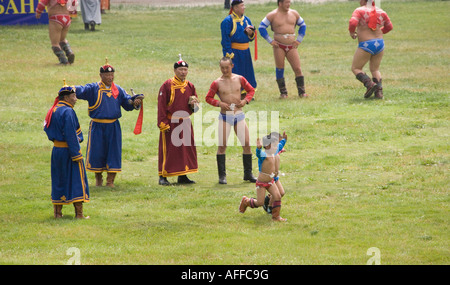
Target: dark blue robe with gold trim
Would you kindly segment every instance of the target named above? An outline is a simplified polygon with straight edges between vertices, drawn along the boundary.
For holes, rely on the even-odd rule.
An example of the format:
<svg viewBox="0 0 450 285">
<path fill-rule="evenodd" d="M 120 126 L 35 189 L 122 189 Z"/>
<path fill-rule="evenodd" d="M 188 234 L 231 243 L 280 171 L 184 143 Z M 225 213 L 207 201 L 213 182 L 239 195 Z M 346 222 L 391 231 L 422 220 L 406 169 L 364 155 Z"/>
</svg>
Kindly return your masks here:
<svg viewBox="0 0 450 285">
<path fill-rule="evenodd" d="M 43 128 L 47 135 L 48 139 L 54 142 L 51 159 L 51 168 L 52 190 L 51 195 L 52 203 L 56 205 L 67 205 L 76 202 L 89 202 L 90 199 L 88 183 L 86 175 L 86 171 L 79 143 L 83 141 L 83 137 L 77 117 L 72 105 L 61 100 L 54 108 L 51 123 Z"/>
<path fill-rule="evenodd" d="M 78 99 L 87 100 L 89 105 L 88 109 L 89 115 L 92 119 L 90 124 L 86 158 L 86 167 L 88 171 L 95 172 L 121 172 L 122 136 L 121 127 L 118 119 L 121 117 L 121 107 L 127 111 L 135 110 L 132 102 L 134 97 L 129 96 L 124 89 L 117 85 L 118 94 L 116 98 L 113 96 L 111 88 L 107 88 L 102 82 L 87 84 L 83 86 L 76 85 L 76 95 Z"/>
<path fill-rule="evenodd" d="M 241 44 L 247 44 L 255 39 L 255 34 L 251 38 L 243 32 L 247 26 L 253 26 L 249 18 L 245 15 L 240 18 L 234 13 L 224 19 L 221 24 L 221 32 L 222 38 L 221 42 L 223 55 L 234 53 L 233 63 L 234 65 L 232 72 L 246 78 L 253 88 L 257 87 L 250 49 L 249 48 L 243 49 L 235 47 Z"/>
</svg>

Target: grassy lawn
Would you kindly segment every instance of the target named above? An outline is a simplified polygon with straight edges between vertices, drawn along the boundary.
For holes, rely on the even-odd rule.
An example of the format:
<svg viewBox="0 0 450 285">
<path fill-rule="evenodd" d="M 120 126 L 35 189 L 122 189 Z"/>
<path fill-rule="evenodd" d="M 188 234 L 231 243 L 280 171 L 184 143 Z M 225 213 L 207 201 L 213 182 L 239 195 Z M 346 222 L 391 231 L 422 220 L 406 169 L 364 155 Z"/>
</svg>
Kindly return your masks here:
<svg viewBox="0 0 450 285">
<path fill-rule="evenodd" d="M 374 246 L 379 249 L 382 264 L 450 264 L 449 191 L 450 136 L 449 111 L 450 22 L 448 1 L 383 1 L 382 6 L 393 22 L 394 30 L 385 36 L 386 50 L 381 68 L 385 100 L 363 99 L 363 87 L 349 70 L 357 43 L 348 36 L 348 21 L 358 1 L 318 4 L 293 3 L 292 8 L 298 10 L 308 26 L 306 36 L 299 50 L 309 99 L 297 98 L 293 73 L 287 63 L 285 74 L 290 97 L 280 102 L 275 79 L 275 68 L 271 48 L 262 38 L 258 38 L 259 58 L 254 64 L 258 85 L 256 100 L 244 108 L 247 112 L 278 111 L 280 131 L 286 130 L 289 137 L 281 160 L 282 182 L 286 191 L 281 214 L 288 222 L 275 224 L 262 209 L 248 209 L 244 215 L 237 212 L 241 196 L 256 196 L 254 184 L 242 181 L 243 172 L 240 146 L 229 147 L 227 151 L 227 185 L 219 185 L 215 157 L 216 145 L 197 146 L 199 173 L 188 176 L 197 182 L 194 186 L 158 186 L 157 163 L 159 131 L 156 125 L 157 94 L 162 83 L 173 75 L 173 64 L 181 53 L 190 66 L 189 80 L 194 83 L 202 102 L 202 114 L 217 110 L 204 102 L 210 83 L 220 75 L 218 62 L 222 54 L 220 43 L 220 22 L 228 14 L 221 6 L 155 9 L 132 6 L 115 6 L 106 14 L 96 32 L 85 31 L 81 16 L 73 21 L 68 38 L 76 55 L 75 65 L 59 67 L 51 50 L 46 26 L 0 27 L 0 264 L 66 264 L 71 256 L 66 254 L 70 247 L 79 248 L 81 264 L 366 264 L 370 257 L 366 251 Z M 98 71 L 106 56 L 116 69 L 116 84 L 146 95 L 143 133 L 137 137 L 132 133 L 138 112 L 124 112 L 121 121 L 123 133 L 122 173 L 117 176 L 115 188 L 95 187 L 94 173 L 88 173 L 92 201 L 83 207 L 90 220 L 75 221 L 73 206 L 63 207 L 64 219 L 54 220 L 51 201 L 50 160 L 52 145 L 42 129 L 44 117 L 64 79 L 70 84 L 85 84 L 99 80 Z M 246 15 L 257 25 L 276 4 L 247 5 Z M 89 123 L 86 102 L 79 100 L 75 108 L 86 139 Z M 202 129 L 215 128 L 215 122 L 203 120 Z M 257 159 L 252 164 L 257 175 Z M 81 145 L 85 155 L 86 142 Z"/>
</svg>

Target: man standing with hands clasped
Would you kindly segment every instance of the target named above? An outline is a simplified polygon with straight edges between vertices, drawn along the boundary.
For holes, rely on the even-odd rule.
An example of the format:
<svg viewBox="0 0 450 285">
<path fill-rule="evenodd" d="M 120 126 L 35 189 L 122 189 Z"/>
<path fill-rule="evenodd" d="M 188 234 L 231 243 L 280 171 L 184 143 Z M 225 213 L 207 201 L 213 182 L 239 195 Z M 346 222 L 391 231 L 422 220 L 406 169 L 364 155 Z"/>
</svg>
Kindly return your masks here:
<svg viewBox="0 0 450 285">
<path fill-rule="evenodd" d="M 243 150 L 242 159 L 243 159 L 244 175 L 243 180 L 251 182 L 256 182 L 256 178 L 252 175 L 252 154 L 249 139 L 249 132 L 248 127 L 245 121 L 245 114 L 242 109 L 250 102 L 254 95 L 255 91 L 249 82 L 242 76 L 232 73 L 233 65 L 232 59 L 228 57 L 223 57 L 220 61 L 220 67 L 222 75 L 212 83 L 206 97 L 206 102 L 213 106 L 220 108 L 219 121 L 219 129 L 218 133 L 219 139 L 219 144 L 216 157 L 217 161 L 219 180 L 219 184 L 227 184 L 226 177 L 225 158 L 227 142 L 232 126 L 242 146 Z M 241 100 L 240 91 L 242 89 L 246 91 L 246 97 Z M 213 99 L 217 93 L 220 100 Z"/>
<path fill-rule="evenodd" d="M 158 159 L 159 185 L 169 186 L 170 184 L 166 177 L 178 176 L 177 181 L 180 184 L 192 184 L 196 182 L 189 179 L 186 175 L 198 172 L 197 155 L 192 124 L 189 116 L 194 112 L 198 112 L 198 97 L 194 85 L 186 79 L 188 74 L 189 66 L 187 62 L 182 59 L 180 54 L 180 60 L 174 63 L 174 77 L 165 81 L 160 88 L 158 95 L 158 105 L 157 122 L 160 133 Z"/>
</svg>

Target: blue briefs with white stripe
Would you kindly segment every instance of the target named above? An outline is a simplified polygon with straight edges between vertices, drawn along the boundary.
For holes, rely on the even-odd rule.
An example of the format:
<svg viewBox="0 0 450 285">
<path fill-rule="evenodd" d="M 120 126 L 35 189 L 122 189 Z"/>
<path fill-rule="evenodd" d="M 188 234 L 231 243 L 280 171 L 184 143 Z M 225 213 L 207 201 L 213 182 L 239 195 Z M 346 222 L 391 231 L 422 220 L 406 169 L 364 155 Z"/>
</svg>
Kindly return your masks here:
<svg viewBox="0 0 450 285">
<path fill-rule="evenodd" d="M 382 39 L 371 39 L 373 40 L 364 41 L 359 43 L 358 47 L 367 52 L 373 55 L 375 55 L 379 53 L 384 50 L 384 40 Z"/>
<path fill-rule="evenodd" d="M 229 124 L 234 126 L 239 122 L 245 119 L 245 113 L 243 112 L 236 114 L 231 114 L 231 111 L 230 114 L 226 114 L 220 113 L 219 118 L 220 120 L 225 121 Z"/>
</svg>

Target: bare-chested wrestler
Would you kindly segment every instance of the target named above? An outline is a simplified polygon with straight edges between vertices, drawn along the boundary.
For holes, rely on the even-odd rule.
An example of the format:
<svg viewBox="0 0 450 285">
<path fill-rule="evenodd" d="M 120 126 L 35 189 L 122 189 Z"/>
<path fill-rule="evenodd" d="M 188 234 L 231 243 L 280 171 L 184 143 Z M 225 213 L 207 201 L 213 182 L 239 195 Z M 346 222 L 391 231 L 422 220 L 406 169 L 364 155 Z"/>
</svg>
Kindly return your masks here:
<svg viewBox="0 0 450 285">
<path fill-rule="evenodd" d="M 352 71 L 355 75 L 357 80 L 361 81 L 367 89 L 363 97 L 368 98 L 375 92 L 375 99 L 383 99 L 382 84 L 381 74 L 379 69 L 384 52 L 384 44 L 383 35 L 392 30 L 393 26 L 386 12 L 375 6 L 374 0 L 360 0 L 361 7 L 355 9 L 349 22 L 349 30 L 350 36 L 354 39 L 358 38 L 359 45 L 354 55 L 352 66 Z M 363 72 L 363 68 L 368 61 L 372 77 L 372 81 L 367 74 Z"/>
<path fill-rule="evenodd" d="M 297 11 L 290 8 L 291 0 L 278 0 L 278 8 L 267 14 L 260 24 L 258 29 L 261 35 L 266 41 L 272 45 L 275 60 L 276 70 L 276 79 L 280 92 L 280 98 L 286 98 L 288 94 L 286 87 L 284 75 L 285 57 L 288 61 L 294 71 L 299 97 L 309 97 L 305 92 L 304 76 L 301 69 L 300 58 L 297 49 L 305 35 L 306 25 L 303 19 Z M 270 25 L 274 33 L 274 40 L 269 36 L 267 29 Z M 295 31 L 296 26 L 299 26 L 298 36 L 296 36 Z"/>
<path fill-rule="evenodd" d="M 242 76 L 232 73 L 233 66 L 232 59 L 228 57 L 223 57 L 220 61 L 220 65 L 222 76 L 215 80 L 211 85 L 206 97 L 206 102 L 213 106 L 221 108 L 219 119 L 219 144 L 217 154 L 217 164 L 220 184 L 227 184 L 226 177 L 225 158 L 227 142 L 230 132 L 232 126 L 243 148 L 243 153 L 244 181 L 256 182 L 256 178 L 252 175 L 252 154 L 249 139 L 249 132 L 248 127 L 245 121 L 245 114 L 242 109 L 245 105 L 249 103 L 254 95 L 255 91 L 249 82 Z M 241 99 L 241 88 L 245 89 L 247 96 L 243 99 Z M 217 93 L 220 100 L 213 99 Z"/>
<path fill-rule="evenodd" d="M 74 63 L 75 55 L 72 50 L 66 37 L 71 23 L 71 19 L 67 5 L 68 0 L 40 0 L 36 9 L 36 18 L 39 19 L 46 6 L 48 10 L 49 22 L 48 26 L 49 28 L 49 35 L 52 47 L 53 52 L 58 58 L 60 64 L 70 64 Z"/>
</svg>

